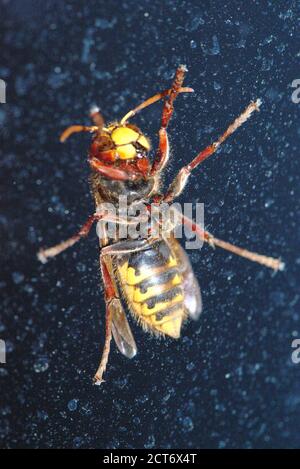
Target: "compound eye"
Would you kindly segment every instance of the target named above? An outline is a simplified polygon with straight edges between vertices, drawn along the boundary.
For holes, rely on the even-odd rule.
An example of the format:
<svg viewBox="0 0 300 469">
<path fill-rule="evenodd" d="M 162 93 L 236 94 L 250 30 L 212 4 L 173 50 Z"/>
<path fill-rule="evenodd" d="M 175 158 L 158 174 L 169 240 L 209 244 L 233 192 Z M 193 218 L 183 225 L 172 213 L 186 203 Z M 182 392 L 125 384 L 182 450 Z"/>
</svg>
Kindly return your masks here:
<svg viewBox="0 0 300 469">
<path fill-rule="evenodd" d="M 127 127 L 118 127 L 112 132 L 111 137 L 116 146 L 129 144 L 133 142 L 136 142 L 139 137 L 138 133 L 132 129 Z"/>
<path fill-rule="evenodd" d="M 115 161 L 116 157 L 117 157 L 116 150 L 112 149 L 113 150 L 106 150 L 102 151 L 99 153 L 100 157 L 101 160 L 107 162 L 111 162 Z"/>
</svg>

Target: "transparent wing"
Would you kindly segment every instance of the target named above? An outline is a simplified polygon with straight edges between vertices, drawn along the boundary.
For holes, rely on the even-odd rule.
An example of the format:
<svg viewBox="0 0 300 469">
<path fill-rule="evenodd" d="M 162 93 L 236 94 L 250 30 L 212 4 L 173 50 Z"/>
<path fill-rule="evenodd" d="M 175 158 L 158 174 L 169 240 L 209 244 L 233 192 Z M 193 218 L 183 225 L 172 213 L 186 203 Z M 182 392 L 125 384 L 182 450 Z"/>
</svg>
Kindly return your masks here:
<svg viewBox="0 0 300 469">
<path fill-rule="evenodd" d="M 185 251 L 179 243 L 174 237 L 170 237 L 169 242 L 174 253 L 177 259 L 178 263 L 183 279 L 183 286 L 185 297 L 184 302 L 188 315 L 194 320 L 198 319 L 202 311 L 202 300 L 200 287 L 197 279 L 194 273 L 190 262 L 188 256 Z"/>
<path fill-rule="evenodd" d="M 114 339 L 119 350 L 124 355 L 128 358 L 132 358 L 136 355 L 137 351 L 137 347 L 133 336 L 130 327 L 120 300 L 115 300 L 113 304 L 112 323 L 112 331 Z"/>
<path fill-rule="evenodd" d="M 185 293 L 185 299 L 184 303 L 186 307 L 188 313 L 190 317 L 194 320 L 198 319 L 202 311 L 202 301 L 201 292 L 199 284 L 191 267 L 189 267 L 183 274 L 184 281 L 183 282 L 183 286 Z"/>
</svg>

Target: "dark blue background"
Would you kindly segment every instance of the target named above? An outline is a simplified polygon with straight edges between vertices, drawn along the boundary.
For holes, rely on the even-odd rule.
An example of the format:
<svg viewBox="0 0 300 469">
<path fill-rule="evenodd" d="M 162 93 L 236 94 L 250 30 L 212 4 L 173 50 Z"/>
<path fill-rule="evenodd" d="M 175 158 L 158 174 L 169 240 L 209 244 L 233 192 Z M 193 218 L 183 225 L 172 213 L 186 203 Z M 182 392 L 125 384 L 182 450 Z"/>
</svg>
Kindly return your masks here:
<svg viewBox="0 0 300 469">
<path fill-rule="evenodd" d="M 1 0 L 1 78 L 7 80 L 7 104 L 0 106 L 1 152 L 1 309 L 0 338 L 7 340 L 7 364 L 1 366 L 0 447 L 192 448 L 267 447 L 298 447 L 300 440 L 300 367 L 291 362 L 291 341 L 300 336 L 299 315 L 299 182 L 299 106 L 291 101 L 291 82 L 299 76 L 299 2 L 293 1 L 115 1 Z M 217 236 L 265 254 L 283 257 L 288 270 L 274 275 L 267 269 L 206 246 L 190 255 L 203 290 L 204 312 L 198 323 L 190 323 L 184 328 L 181 341 L 157 340 L 133 325 L 140 353 L 130 362 L 113 348 L 104 386 L 94 388 L 90 382 L 97 366 L 104 337 L 104 306 L 99 278 L 98 251 L 95 231 L 88 239 L 46 265 L 38 264 L 35 254 L 39 246 L 53 244 L 73 234 L 94 208 L 87 181 L 89 171 L 86 159 L 90 136 L 82 134 L 61 145 L 57 140 L 62 129 L 72 123 L 88 123 L 88 108 L 96 102 L 108 120 L 121 117 L 132 107 L 155 92 L 167 87 L 178 63 L 186 63 L 189 69 L 186 83 L 196 89 L 195 95 L 179 97 L 170 130 L 173 158 L 166 175 L 166 183 L 177 170 L 223 131 L 251 100 L 260 97 L 263 101 L 262 109 L 224 145 L 223 149 L 196 171 L 181 201 L 205 202 L 206 227 Z M 156 142 L 161 106 L 157 105 L 146 110 L 135 121 Z"/>
</svg>

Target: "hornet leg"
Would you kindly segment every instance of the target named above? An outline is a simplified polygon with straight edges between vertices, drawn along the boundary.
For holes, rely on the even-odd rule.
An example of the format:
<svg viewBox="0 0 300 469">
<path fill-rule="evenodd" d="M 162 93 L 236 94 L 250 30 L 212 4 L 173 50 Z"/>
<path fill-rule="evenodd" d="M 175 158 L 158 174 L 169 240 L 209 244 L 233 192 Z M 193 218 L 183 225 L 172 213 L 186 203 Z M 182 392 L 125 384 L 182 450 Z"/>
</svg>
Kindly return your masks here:
<svg viewBox="0 0 300 469">
<path fill-rule="evenodd" d="M 113 278 L 110 274 L 109 270 L 108 265 L 104 259 L 104 255 L 100 254 L 100 262 L 101 272 L 103 280 L 105 293 L 106 313 L 105 340 L 104 346 L 99 366 L 96 373 L 94 377 L 94 384 L 99 385 L 103 382 L 103 375 L 106 369 L 107 364 L 110 351 L 110 346 L 112 335 L 112 330 L 113 310 L 115 306 L 114 303 L 120 301 L 117 294 Z"/>
<path fill-rule="evenodd" d="M 114 315 L 120 315 L 120 309 L 122 310 L 121 302 L 119 297 L 118 290 L 114 277 L 113 268 L 111 260 L 111 256 L 114 255 L 135 252 L 148 246 L 147 239 L 143 242 L 137 243 L 133 241 L 132 244 L 127 241 L 117 243 L 113 245 L 102 248 L 100 256 L 100 263 L 105 292 L 106 314 L 106 325 L 105 342 L 99 366 L 94 378 L 94 384 L 99 385 L 103 382 L 103 375 L 106 369 L 110 351 L 110 345 L 113 331 L 112 327 L 114 320 Z M 134 340 L 130 339 L 131 344 L 130 355 L 126 355 L 132 357 L 136 354 L 136 346 Z"/>
<path fill-rule="evenodd" d="M 43 263 L 47 262 L 48 258 L 54 257 L 62 252 L 68 248 L 72 246 L 83 237 L 87 237 L 94 222 L 100 220 L 104 215 L 97 213 L 92 215 L 88 219 L 80 229 L 77 234 L 76 234 L 64 241 L 56 245 L 49 248 L 44 249 L 40 249 L 37 255 L 38 259 Z"/>
<path fill-rule="evenodd" d="M 174 102 L 182 88 L 183 81 L 187 70 L 184 65 L 180 65 L 177 69 L 175 75 L 170 91 L 165 100 L 163 108 L 161 122 L 161 126 L 159 132 L 159 145 L 151 170 L 151 174 L 153 175 L 163 170 L 167 163 L 169 159 L 169 144 L 167 132 L 167 127 L 169 123 L 173 113 L 174 109 Z"/>
<path fill-rule="evenodd" d="M 219 138 L 219 139 L 212 144 L 208 146 L 195 157 L 192 162 L 182 168 L 175 177 L 163 199 L 165 202 L 170 202 L 181 194 L 185 187 L 188 181 L 190 175 L 192 171 L 206 159 L 214 153 L 224 141 L 240 127 L 251 115 L 254 111 L 258 111 L 261 103 L 259 99 L 255 102 L 251 102 L 245 110 L 228 128 Z"/>
<path fill-rule="evenodd" d="M 279 259 L 263 255 L 253 252 L 247 250 L 234 245 L 228 242 L 219 239 L 214 237 L 213 235 L 206 231 L 199 225 L 195 223 L 190 219 L 182 214 L 182 222 L 186 225 L 199 236 L 199 238 L 211 245 L 213 247 L 217 246 L 230 252 L 267 267 L 272 269 L 276 271 L 280 270 L 280 271 L 284 270 L 284 263 Z"/>
</svg>

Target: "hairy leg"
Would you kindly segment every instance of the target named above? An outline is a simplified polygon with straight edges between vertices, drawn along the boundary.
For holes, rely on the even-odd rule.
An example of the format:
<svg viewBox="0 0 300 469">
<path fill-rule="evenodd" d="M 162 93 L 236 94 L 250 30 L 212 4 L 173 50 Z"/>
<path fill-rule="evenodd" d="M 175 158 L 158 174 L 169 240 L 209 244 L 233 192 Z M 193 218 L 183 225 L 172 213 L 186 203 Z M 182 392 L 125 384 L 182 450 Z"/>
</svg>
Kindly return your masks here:
<svg viewBox="0 0 300 469">
<path fill-rule="evenodd" d="M 172 200 L 180 195 L 184 189 L 187 183 L 190 176 L 191 172 L 216 151 L 222 143 L 240 127 L 251 115 L 254 111 L 258 111 L 261 103 L 259 99 L 255 102 L 250 103 L 246 109 L 227 129 L 214 143 L 208 146 L 197 155 L 192 161 L 192 162 L 182 168 L 175 177 L 169 187 L 166 193 L 163 197 L 163 200 L 167 202 L 171 202 Z"/>
<path fill-rule="evenodd" d="M 165 100 L 162 112 L 161 125 L 159 132 L 159 144 L 151 170 L 151 174 L 153 175 L 163 170 L 167 163 L 169 159 L 169 144 L 167 130 L 168 125 L 173 114 L 174 108 L 174 102 L 182 88 L 182 86 L 187 69 L 184 65 L 180 65 L 177 69 L 175 75 L 170 91 Z"/>
<path fill-rule="evenodd" d="M 96 220 L 99 221 L 105 215 L 98 213 L 91 215 L 88 219 L 80 229 L 77 234 L 74 235 L 66 240 L 61 242 L 56 245 L 45 249 L 41 248 L 37 254 L 38 259 L 43 263 L 47 262 L 48 258 L 54 257 L 62 252 L 68 248 L 72 246 L 82 238 L 88 236 L 88 235 L 93 224 Z"/>
<path fill-rule="evenodd" d="M 128 325 L 124 324 L 124 314 L 118 292 L 118 288 L 115 282 L 111 256 L 118 254 L 128 254 L 144 248 L 148 245 L 147 239 L 143 242 L 129 241 L 119 242 L 113 245 L 102 248 L 100 256 L 100 264 L 105 293 L 106 311 L 106 328 L 105 341 L 100 363 L 94 378 L 94 383 L 100 385 L 103 381 L 103 375 L 106 369 L 110 351 L 110 346 L 113 330 L 113 326 L 119 328 L 115 336 L 117 345 L 123 354 L 131 359 L 136 353 L 136 345 Z M 127 338 L 122 344 L 122 339 L 120 334 Z M 120 329 L 120 319 L 122 323 L 122 327 Z"/>
<path fill-rule="evenodd" d="M 110 272 L 108 266 L 105 261 L 104 256 L 100 253 L 100 265 L 102 277 L 104 285 L 105 296 L 106 310 L 105 342 L 99 366 L 96 373 L 94 377 L 94 384 L 99 385 L 103 382 L 103 375 L 106 369 L 107 364 L 110 351 L 110 346 L 112 335 L 112 326 L 113 314 L 114 302 L 118 301 L 117 293 L 114 282 L 113 277 Z"/>
<path fill-rule="evenodd" d="M 201 226 L 195 223 L 190 219 L 183 215 L 181 215 L 183 223 L 188 226 L 192 231 L 196 233 L 199 238 L 211 245 L 213 247 L 219 247 L 232 253 L 238 255 L 247 259 L 265 266 L 272 269 L 276 271 L 280 270 L 280 271 L 284 270 L 285 264 L 281 261 L 282 260 L 252 252 L 234 245 L 228 242 L 218 239 L 208 232 L 204 230 Z"/>
</svg>

